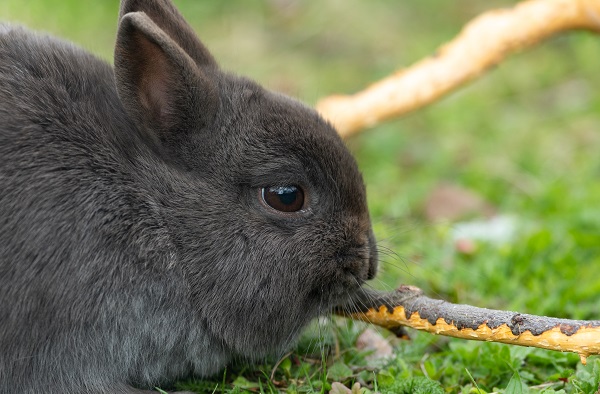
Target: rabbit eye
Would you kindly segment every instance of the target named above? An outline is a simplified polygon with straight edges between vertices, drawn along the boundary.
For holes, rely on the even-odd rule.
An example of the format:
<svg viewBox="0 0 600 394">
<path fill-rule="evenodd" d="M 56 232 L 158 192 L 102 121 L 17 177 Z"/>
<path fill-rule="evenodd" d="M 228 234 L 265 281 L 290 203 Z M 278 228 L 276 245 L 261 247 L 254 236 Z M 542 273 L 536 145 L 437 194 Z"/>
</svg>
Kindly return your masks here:
<svg viewBox="0 0 600 394">
<path fill-rule="evenodd" d="M 262 199 L 267 205 L 276 210 L 282 212 L 296 212 L 301 210 L 304 205 L 304 192 L 300 187 L 291 185 L 292 186 L 280 186 L 266 187 L 261 189 Z"/>
</svg>

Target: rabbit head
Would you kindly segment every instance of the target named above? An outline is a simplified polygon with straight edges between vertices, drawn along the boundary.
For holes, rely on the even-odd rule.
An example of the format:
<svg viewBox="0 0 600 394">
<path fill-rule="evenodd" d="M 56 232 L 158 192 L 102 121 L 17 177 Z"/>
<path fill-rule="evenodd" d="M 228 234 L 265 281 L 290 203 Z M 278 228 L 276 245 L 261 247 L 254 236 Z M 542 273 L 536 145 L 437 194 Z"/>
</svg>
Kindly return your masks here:
<svg viewBox="0 0 600 394">
<path fill-rule="evenodd" d="M 162 168 L 140 174 L 156 205 L 160 207 L 172 241 L 174 260 L 184 274 L 186 283 L 182 284 L 191 300 L 193 318 L 235 354 L 245 357 L 259 357 L 287 346 L 301 328 L 311 319 L 349 300 L 376 271 L 377 255 L 367 207 L 364 183 L 355 161 L 334 129 L 313 110 L 291 98 L 266 90 L 250 80 L 224 72 L 171 3 L 165 0 L 127 1 L 122 3 L 115 58 L 115 72 L 119 96 L 129 116 L 135 120 L 139 132 L 152 154 L 145 158 L 148 168 Z M 155 166 L 156 160 L 166 165 Z"/>
</svg>

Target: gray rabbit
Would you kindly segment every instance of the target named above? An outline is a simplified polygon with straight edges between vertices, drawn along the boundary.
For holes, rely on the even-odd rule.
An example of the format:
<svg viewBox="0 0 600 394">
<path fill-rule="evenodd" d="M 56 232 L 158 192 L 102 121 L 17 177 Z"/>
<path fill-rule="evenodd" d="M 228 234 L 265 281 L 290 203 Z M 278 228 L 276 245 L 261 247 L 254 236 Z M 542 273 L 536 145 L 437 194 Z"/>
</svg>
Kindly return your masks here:
<svg viewBox="0 0 600 394">
<path fill-rule="evenodd" d="M 376 274 L 377 254 L 366 203 L 365 188 L 355 162 L 334 129 L 309 108 L 288 97 L 265 90 L 252 81 L 223 72 L 169 0 L 123 0 L 121 7 L 114 68 L 71 44 L 10 25 L 0 25 L 0 393 L 134 393 L 190 375 L 202 377 L 215 374 L 235 359 L 254 361 L 290 348 L 300 330 L 312 319 L 336 308 L 363 303 L 370 295 L 360 286 Z"/>
</svg>

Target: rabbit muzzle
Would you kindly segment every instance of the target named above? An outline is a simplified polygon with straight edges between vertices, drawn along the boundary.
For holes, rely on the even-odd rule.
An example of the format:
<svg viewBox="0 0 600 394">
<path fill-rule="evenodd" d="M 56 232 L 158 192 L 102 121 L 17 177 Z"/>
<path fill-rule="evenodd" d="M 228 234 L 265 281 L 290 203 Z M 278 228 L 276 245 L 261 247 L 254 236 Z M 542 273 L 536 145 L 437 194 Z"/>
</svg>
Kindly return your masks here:
<svg viewBox="0 0 600 394">
<path fill-rule="evenodd" d="M 373 279 L 376 275 L 378 264 L 378 254 L 373 233 L 369 231 L 368 235 L 357 241 L 349 245 L 338 253 L 336 257 L 340 267 L 344 274 L 348 275 L 350 280 L 355 280 L 360 286 L 367 280 Z"/>
</svg>

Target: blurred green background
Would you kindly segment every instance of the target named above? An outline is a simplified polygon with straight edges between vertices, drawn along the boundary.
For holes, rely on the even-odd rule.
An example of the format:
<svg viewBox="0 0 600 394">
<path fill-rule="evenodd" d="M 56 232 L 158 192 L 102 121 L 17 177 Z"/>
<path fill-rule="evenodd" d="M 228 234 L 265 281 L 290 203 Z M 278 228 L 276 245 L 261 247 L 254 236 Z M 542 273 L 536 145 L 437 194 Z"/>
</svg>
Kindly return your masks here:
<svg viewBox="0 0 600 394">
<path fill-rule="evenodd" d="M 346 142 L 356 156 L 366 179 L 374 225 L 383 250 L 381 271 L 373 286 L 389 289 L 406 282 L 423 288 L 428 294 L 452 301 L 532 313 L 584 319 L 600 318 L 600 36 L 587 32 L 570 32 L 510 58 L 478 80 L 429 107 L 352 137 Z M 266 86 L 312 103 L 332 93 L 351 93 L 434 52 L 438 46 L 453 38 L 465 23 L 485 10 L 513 5 L 515 1 L 493 0 L 459 0 L 449 1 L 335 0 L 201 1 L 174 1 L 225 69 L 254 78 Z M 117 23 L 118 0 L 1 0 L 0 19 L 13 21 L 69 39 L 110 61 Z M 491 212 L 510 220 L 510 237 L 500 240 L 476 240 L 494 233 L 488 223 L 469 239 L 467 246 L 457 245 L 454 235 L 461 222 L 488 219 Z M 452 208 L 458 203 L 439 197 L 439 185 L 450 185 L 454 199 L 471 207 L 445 218 L 426 213 L 439 206 Z"/>
</svg>

